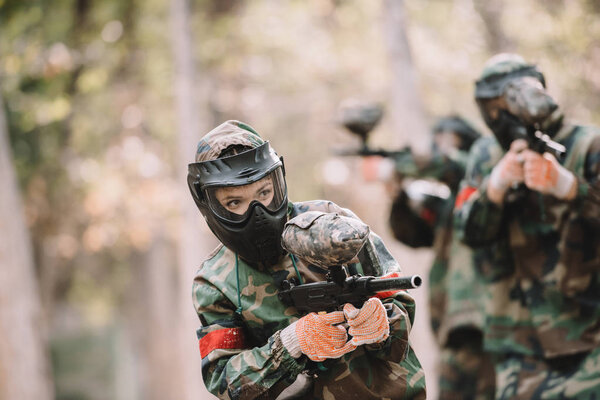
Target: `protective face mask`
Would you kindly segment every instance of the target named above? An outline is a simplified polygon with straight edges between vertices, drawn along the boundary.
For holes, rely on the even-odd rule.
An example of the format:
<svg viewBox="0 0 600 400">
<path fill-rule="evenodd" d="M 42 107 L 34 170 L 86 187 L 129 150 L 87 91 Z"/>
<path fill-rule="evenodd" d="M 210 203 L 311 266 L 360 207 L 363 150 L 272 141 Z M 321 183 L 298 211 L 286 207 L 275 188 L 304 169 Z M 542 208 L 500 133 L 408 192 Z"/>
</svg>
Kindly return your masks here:
<svg viewBox="0 0 600 400">
<path fill-rule="evenodd" d="M 251 212 L 250 219 L 244 228 L 239 231 L 239 236 L 240 243 L 246 243 L 246 246 L 252 249 L 252 257 L 248 256 L 251 261 L 253 257 L 267 265 L 275 265 L 283 252 L 281 245 L 281 237 L 286 219 L 286 213 L 281 213 L 274 215 L 268 212 L 266 208 L 263 204 L 256 202 L 249 211 Z"/>
<path fill-rule="evenodd" d="M 510 148 L 510 144 L 515 140 L 519 138 L 526 138 L 527 132 L 527 126 L 517 117 L 505 110 L 500 110 L 498 116 L 495 120 L 490 120 L 486 121 L 488 125 L 493 132 L 496 138 L 504 150 L 506 151 Z"/>
</svg>

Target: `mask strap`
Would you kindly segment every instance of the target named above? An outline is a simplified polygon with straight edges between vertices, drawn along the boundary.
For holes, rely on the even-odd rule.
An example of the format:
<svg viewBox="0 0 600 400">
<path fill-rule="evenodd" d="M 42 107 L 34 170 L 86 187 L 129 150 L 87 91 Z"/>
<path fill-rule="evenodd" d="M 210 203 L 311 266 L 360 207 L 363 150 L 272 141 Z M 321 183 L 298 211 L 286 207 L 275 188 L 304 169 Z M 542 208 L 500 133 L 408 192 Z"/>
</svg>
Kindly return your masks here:
<svg viewBox="0 0 600 400">
<path fill-rule="evenodd" d="M 292 263 L 293 265 L 300 283 L 301 284 L 303 284 L 304 283 L 299 272 L 298 267 L 297 269 L 295 258 L 293 254 L 289 253 L 290 259 L 291 257 Z"/>
<path fill-rule="evenodd" d="M 238 307 L 235 312 L 240 315 L 241 315 L 243 308 L 242 309 L 241 298 L 240 284 L 239 275 L 239 266 L 238 255 L 236 251 L 235 256 L 235 267 L 236 271 L 237 291 L 238 303 Z"/>
</svg>

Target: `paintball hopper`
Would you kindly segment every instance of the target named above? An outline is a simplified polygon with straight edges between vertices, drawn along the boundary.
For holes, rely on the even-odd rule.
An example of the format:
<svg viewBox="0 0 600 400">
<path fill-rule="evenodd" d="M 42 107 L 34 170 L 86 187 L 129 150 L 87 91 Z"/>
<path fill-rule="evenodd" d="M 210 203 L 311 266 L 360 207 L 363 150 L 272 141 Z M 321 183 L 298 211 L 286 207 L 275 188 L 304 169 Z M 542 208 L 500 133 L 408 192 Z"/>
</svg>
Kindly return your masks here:
<svg viewBox="0 0 600 400">
<path fill-rule="evenodd" d="M 357 255 L 367 240 L 370 232 L 369 226 L 357 219 L 340 215 L 336 213 L 326 213 L 318 211 L 308 211 L 291 219 L 286 223 L 282 236 L 282 247 L 287 251 L 310 263 L 323 268 L 350 263 Z"/>
<path fill-rule="evenodd" d="M 314 312 L 340 310 L 348 303 L 360 308 L 371 297 L 381 292 L 388 292 L 380 296 L 386 297 L 394 295 L 397 291 L 419 287 L 423 281 L 416 275 L 407 277 L 381 278 L 373 276 L 365 276 L 355 273 L 349 276 L 344 265 L 353 262 L 363 246 L 368 246 L 369 238 L 369 227 L 358 219 L 342 216 L 336 213 L 327 213 L 316 211 L 309 211 L 289 220 L 284 229 L 282 240 L 282 247 L 306 261 L 327 270 L 327 280 L 320 282 L 298 283 L 295 278 L 281 282 L 281 289 L 277 295 L 284 305 L 295 307 L 299 312 Z"/>
<path fill-rule="evenodd" d="M 363 143 L 365 143 L 370 132 L 379 122 L 383 115 L 383 107 L 381 104 L 370 102 L 363 102 L 356 100 L 346 100 L 339 106 L 339 122 L 347 129 L 354 134 L 360 137 Z"/>
<path fill-rule="evenodd" d="M 379 122 L 383 115 L 383 105 L 373 102 L 363 102 L 351 99 L 352 100 L 345 100 L 340 106 L 338 112 L 339 113 L 338 120 L 349 132 L 357 136 L 361 139 L 361 147 L 357 149 L 341 149 L 334 152 L 338 155 L 345 156 L 377 156 L 393 158 L 399 157 L 407 154 L 410 150 L 406 147 L 399 150 L 392 150 L 378 149 L 370 147 L 367 142 L 369 134 Z"/>
</svg>

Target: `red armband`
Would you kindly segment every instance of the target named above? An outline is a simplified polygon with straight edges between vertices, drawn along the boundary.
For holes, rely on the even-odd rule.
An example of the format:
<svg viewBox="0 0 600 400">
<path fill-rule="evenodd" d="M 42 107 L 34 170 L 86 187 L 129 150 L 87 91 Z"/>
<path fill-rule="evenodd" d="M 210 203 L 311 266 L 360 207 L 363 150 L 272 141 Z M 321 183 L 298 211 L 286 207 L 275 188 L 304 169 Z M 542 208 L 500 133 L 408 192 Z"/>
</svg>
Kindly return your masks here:
<svg viewBox="0 0 600 400">
<path fill-rule="evenodd" d="M 225 328 L 212 331 L 199 339 L 199 346 L 201 357 L 204 358 L 214 350 L 221 349 L 241 349 L 245 348 L 245 340 L 243 332 L 241 328 Z"/>
<path fill-rule="evenodd" d="M 456 198 L 454 209 L 456 210 L 460 209 L 465 202 L 470 198 L 473 193 L 477 191 L 477 188 L 469 186 L 467 186 L 462 189 L 458 194 Z"/>
</svg>

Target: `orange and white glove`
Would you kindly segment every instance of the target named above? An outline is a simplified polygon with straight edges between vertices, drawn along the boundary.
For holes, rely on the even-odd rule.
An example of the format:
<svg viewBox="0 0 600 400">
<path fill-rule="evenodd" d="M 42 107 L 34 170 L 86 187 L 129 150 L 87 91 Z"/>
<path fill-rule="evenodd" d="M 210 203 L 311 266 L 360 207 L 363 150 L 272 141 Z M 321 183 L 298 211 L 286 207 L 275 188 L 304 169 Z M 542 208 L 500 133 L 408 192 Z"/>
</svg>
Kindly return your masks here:
<svg viewBox="0 0 600 400">
<path fill-rule="evenodd" d="M 394 176 L 395 168 L 395 162 L 389 158 L 378 156 L 369 156 L 362 159 L 361 170 L 363 179 L 368 182 L 381 181 L 388 181 Z"/>
<path fill-rule="evenodd" d="M 548 153 L 540 154 L 530 150 L 523 151 L 524 165 L 524 180 L 527 187 L 531 189 L 545 194 L 549 194 L 559 199 L 563 199 L 567 198 L 576 183 L 576 179 L 573 173 L 561 165 L 559 163 L 554 156 Z"/>
<path fill-rule="evenodd" d="M 390 330 L 386 310 L 380 299 L 376 298 L 369 298 L 360 309 L 355 308 L 352 304 L 348 303 L 344 306 L 343 311 L 349 326 L 349 334 L 352 336 L 351 343 L 357 346 L 365 344 L 380 343 L 388 338 Z"/>
<path fill-rule="evenodd" d="M 323 361 L 328 358 L 338 358 L 356 349 L 356 345 L 348 341 L 348 335 L 345 327 L 341 325 L 336 325 L 345 322 L 344 312 L 340 311 L 336 311 L 325 314 L 310 313 L 282 330 L 280 336 L 282 342 L 292 357 L 297 358 L 304 354 L 314 361 Z"/>
<path fill-rule="evenodd" d="M 512 142 L 509 150 L 492 170 L 489 182 L 488 190 L 493 190 L 501 196 L 513 185 L 520 183 L 524 181 L 523 160 L 522 152 L 528 147 L 526 140 L 519 139 Z"/>
</svg>

